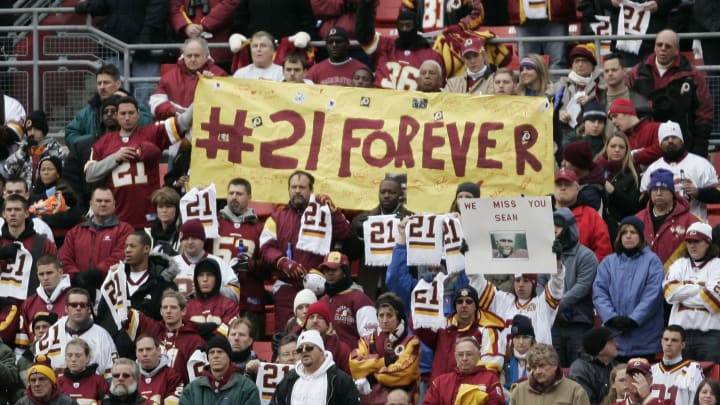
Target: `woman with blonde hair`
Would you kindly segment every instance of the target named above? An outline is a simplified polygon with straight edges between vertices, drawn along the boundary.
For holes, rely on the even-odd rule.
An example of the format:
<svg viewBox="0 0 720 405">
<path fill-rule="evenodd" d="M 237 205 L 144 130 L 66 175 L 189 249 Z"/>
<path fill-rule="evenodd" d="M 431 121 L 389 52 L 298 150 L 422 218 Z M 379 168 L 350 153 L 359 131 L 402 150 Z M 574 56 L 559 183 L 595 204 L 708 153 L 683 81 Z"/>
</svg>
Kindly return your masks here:
<svg viewBox="0 0 720 405">
<path fill-rule="evenodd" d="M 627 363 L 622 363 L 615 366 L 611 371 L 609 381 L 609 392 L 601 402 L 600 405 L 609 405 L 625 399 L 625 385 L 626 371 Z"/>
<path fill-rule="evenodd" d="M 607 200 L 603 210 L 602 215 L 608 226 L 611 240 L 615 240 L 618 232 L 620 222 L 624 217 L 633 215 L 643 208 L 639 201 L 639 178 L 633 162 L 629 141 L 626 135 L 617 130 L 608 137 L 603 148 L 595 158 L 596 164 L 604 168 L 606 180 L 604 185 L 607 196 Z"/>
<path fill-rule="evenodd" d="M 537 54 L 530 54 L 521 60 L 519 66 L 519 83 L 517 87 L 517 94 L 525 96 L 537 96 L 546 95 L 550 86 L 550 79 L 548 67 L 543 57 Z"/>
</svg>

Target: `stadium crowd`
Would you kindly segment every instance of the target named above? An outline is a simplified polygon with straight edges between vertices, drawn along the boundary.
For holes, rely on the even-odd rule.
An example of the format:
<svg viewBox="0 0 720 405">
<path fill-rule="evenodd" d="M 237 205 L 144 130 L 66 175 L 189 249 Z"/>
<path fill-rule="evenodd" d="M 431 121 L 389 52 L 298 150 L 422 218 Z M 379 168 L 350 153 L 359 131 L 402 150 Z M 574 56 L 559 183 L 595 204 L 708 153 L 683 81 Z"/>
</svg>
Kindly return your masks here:
<svg viewBox="0 0 720 405">
<path fill-rule="evenodd" d="M 184 43 L 175 67 L 164 74 L 150 98 L 137 100 L 121 85 L 119 68 L 108 63 L 96 71 L 97 92 L 67 125 L 63 141 L 49 136 L 45 112 L 31 112 L 5 94 L 0 139 L 0 190 L 2 197 L 0 247 L 0 404 L 213 404 L 217 403 L 326 404 L 715 404 L 720 398 L 720 383 L 704 376 L 720 359 L 720 232 L 708 224 L 707 204 L 720 202 L 718 176 L 707 155 L 714 110 L 706 78 L 680 51 L 685 45 L 675 33 L 692 23 L 707 31 L 718 30 L 719 11 L 712 1 L 581 1 L 582 28 L 589 31 L 597 16 L 608 16 L 612 26 L 656 34 L 655 41 L 616 41 L 602 58 L 592 44 L 533 43 L 520 47 L 518 72 L 507 68 L 509 49 L 485 43 L 492 35 L 476 30 L 485 24 L 514 24 L 519 36 L 565 35 L 576 14 L 575 1 L 507 1 L 502 10 L 481 0 L 433 2 L 405 0 L 398 11 L 396 39 L 377 34 L 374 0 L 183 0 L 109 1 L 81 0 L 75 12 L 101 16 L 101 29 L 129 43 L 160 42 L 168 25 Z M 415 214 L 404 203 L 405 177 L 389 175 L 378 182 L 378 206 L 366 212 L 342 210 L 330 196 L 313 192 L 323 177 L 299 170 L 287 176 L 288 203 L 263 216 L 253 210 L 251 179 L 238 177 L 225 184 L 226 198 L 214 207 L 214 188 L 188 188 L 194 91 L 200 77 L 229 76 L 236 78 L 430 92 L 546 97 L 554 108 L 555 175 L 553 205 L 555 267 L 547 274 L 465 274 L 464 261 L 445 260 L 433 266 L 408 265 L 418 253 L 410 241 L 436 241 L 461 227 L 460 200 L 481 197 L 481 178 L 461 178 L 447 213 Z M 527 249 L 511 234 L 493 234 L 494 258 L 528 258 Z M 442 218 L 444 234 L 439 239 L 417 230 L 429 216 Z M 138 54 L 131 74 L 159 70 L 159 64 Z M 706 62 L 718 65 L 718 41 L 701 40 Z M 252 347 L 270 336 L 273 354 L 259 357 Z M 419 33 L 439 29 L 443 32 L 433 47 Z M 203 215 L 183 221 L 181 213 L 194 203 Z M 169 149 L 169 171 L 161 178 L 161 157 Z M 274 328 L 266 325 L 266 306 L 274 305 Z M 550 78 L 549 69 L 567 66 L 567 76 Z M 325 40 L 326 49 L 308 48 L 313 39 Z M 208 42 L 228 43 L 228 47 L 209 49 Z M 469 247 L 458 239 L 455 247 L 466 253 Z M 376 253 L 391 242 L 391 253 Z"/>
</svg>

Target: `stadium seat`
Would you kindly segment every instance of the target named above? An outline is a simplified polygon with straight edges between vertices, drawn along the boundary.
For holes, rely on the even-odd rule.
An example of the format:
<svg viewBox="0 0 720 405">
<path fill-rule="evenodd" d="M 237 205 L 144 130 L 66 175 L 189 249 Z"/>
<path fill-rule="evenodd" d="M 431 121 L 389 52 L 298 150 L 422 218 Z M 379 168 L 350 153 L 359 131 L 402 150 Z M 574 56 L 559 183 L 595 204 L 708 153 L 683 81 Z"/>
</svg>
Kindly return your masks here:
<svg viewBox="0 0 720 405">
<path fill-rule="evenodd" d="M 264 361 L 268 362 L 272 361 L 273 354 L 272 349 L 272 345 L 270 341 L 255 341 L 253 344 L 253 351 L 257 354 L 258 358 Z"/>
</svg>

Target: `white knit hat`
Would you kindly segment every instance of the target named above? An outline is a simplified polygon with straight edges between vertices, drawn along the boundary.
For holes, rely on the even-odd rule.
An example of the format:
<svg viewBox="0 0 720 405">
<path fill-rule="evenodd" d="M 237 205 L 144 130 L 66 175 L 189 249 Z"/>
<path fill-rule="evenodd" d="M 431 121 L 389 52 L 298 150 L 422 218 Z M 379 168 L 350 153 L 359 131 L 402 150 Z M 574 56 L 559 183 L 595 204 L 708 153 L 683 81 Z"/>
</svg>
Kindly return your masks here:
<svg viewBox="0 0 720 405">
<path fill-rule="evenodd" d="M 293 307 L 293 311 L 297 310 L 298 306 L 305 304 L 310 305 L 316 302 L 317 298 L 314 292 L 309 289 L 303 289 L 296 294 L 294 301 Z"/>
<path fill-rule="evenodd" d="M 324 344 L 321 336 L 319 332 L 315 330 L 307 330 L 302 332 L 299 337 L 297 342 L 297 346 L 300 347 L 305 343 L 309 343 L 315 345 L 323 351 L 325 350 Z"/>
<path fill-rule="evenodd" d="M 658 131 L 658 135 L 659 143 L 663 143 L 662 142 L 666 137 L 671 136 L 675 136 L 679 138 L 684 142 L 682 131 L 678 123 L 671 121 L 667 121 L 659 125 Z"/>
</svg>

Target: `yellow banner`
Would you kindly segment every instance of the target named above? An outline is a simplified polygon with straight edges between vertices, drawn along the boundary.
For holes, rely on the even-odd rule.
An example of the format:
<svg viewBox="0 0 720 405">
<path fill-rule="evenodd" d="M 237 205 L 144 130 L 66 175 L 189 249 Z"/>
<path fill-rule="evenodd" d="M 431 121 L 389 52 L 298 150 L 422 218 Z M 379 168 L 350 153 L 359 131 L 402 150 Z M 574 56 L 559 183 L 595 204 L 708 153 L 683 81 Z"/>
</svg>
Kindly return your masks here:
<svg viewBox="0 0 720 405">
<path fill-rule="evenodd" d="M 216 184 L 219 198 L 224 198 L 228 181 L 235 177 L 244 177 L 253 184 L 253 200 L 284 203 L 288 201 L 287 175 L 298 169 L 310 172 L 316 177 L 315 192 L 330 195 L 337 206 L 350 209 L 370 209 L 378 204 L 378 185 L 388 173 L 407 175 L 407 206 L 417 212 L 447 212 L 458 184 L 465 181 L 481 182 L 482 197 L 540 196 L 553 192 L 553 157 L 552 105 L 543 97 L 495 96 L 479 96 L 310 85 L 226 78 L 200 79 L 195 95 L 190 186 Z"/>
</svg>

